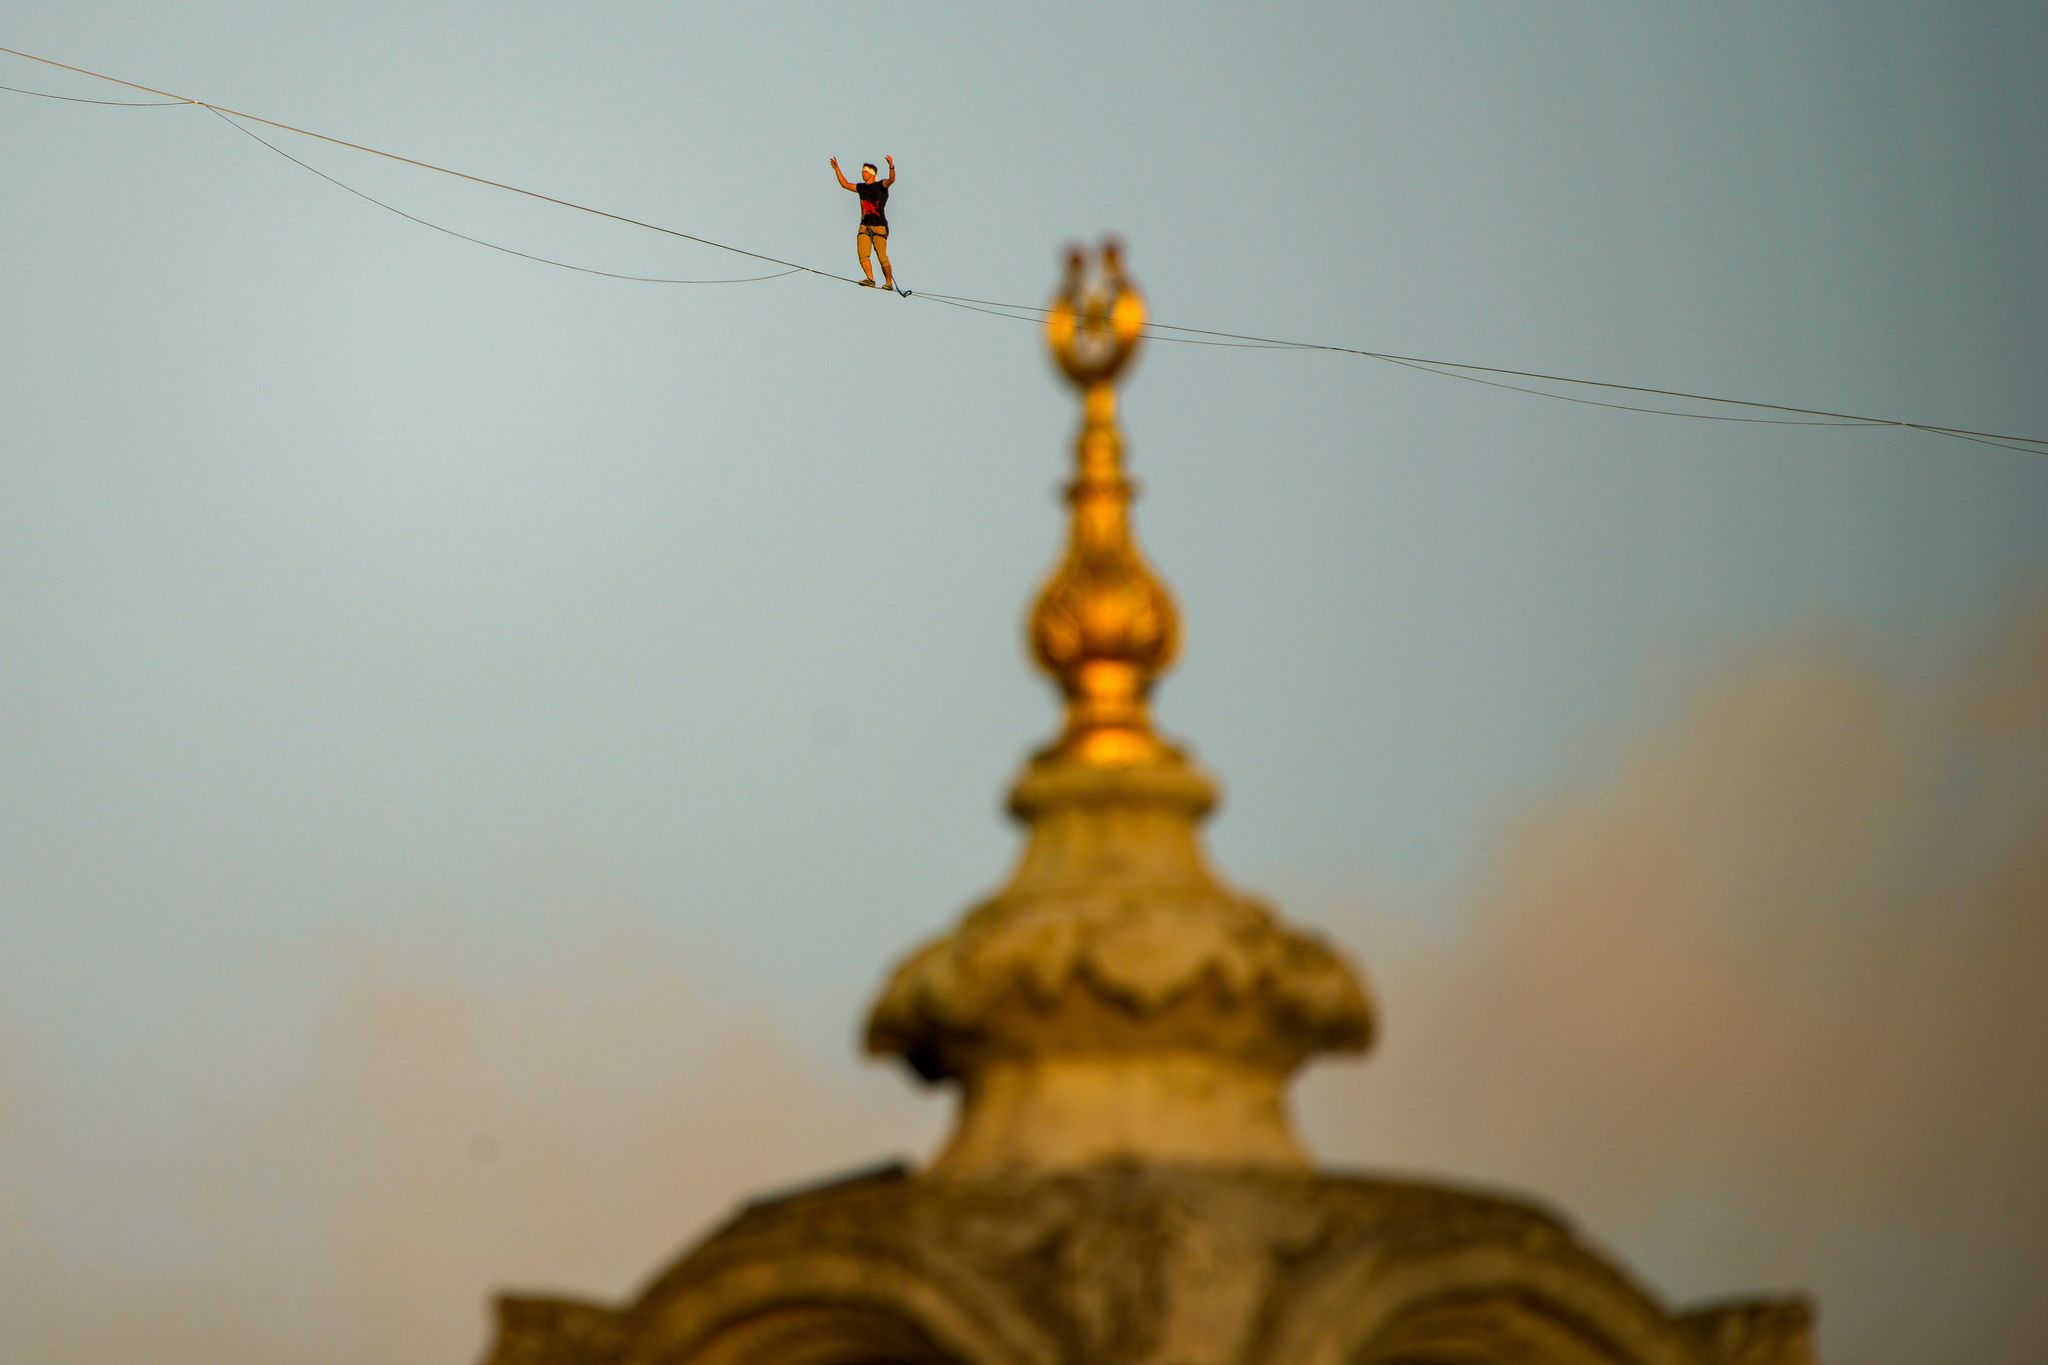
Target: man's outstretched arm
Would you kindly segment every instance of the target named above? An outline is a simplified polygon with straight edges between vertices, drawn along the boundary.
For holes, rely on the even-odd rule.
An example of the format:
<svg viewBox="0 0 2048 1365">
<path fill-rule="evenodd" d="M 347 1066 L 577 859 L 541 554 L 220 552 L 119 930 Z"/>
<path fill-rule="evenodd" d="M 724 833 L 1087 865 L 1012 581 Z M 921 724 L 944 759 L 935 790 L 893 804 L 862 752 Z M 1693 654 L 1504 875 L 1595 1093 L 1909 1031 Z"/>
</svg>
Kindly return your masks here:
<svg viewBox="0 0 2048 1365">
<path fill-rule="evenodd" d="M 886 185 L 892 185 L 896 182 L 897 174 L 893 156 L 885 156 L 885 160 L 889 168 L 889 173 L 887 179 L 883 183 Z"/>
<path fill-rule="evenodd" d="M 834 157 L 829 161 L 840 186 L 844 189 L 851 191 L 857 188 L 845 176 L 839 166 L 838 160 Z"/>
</svg>

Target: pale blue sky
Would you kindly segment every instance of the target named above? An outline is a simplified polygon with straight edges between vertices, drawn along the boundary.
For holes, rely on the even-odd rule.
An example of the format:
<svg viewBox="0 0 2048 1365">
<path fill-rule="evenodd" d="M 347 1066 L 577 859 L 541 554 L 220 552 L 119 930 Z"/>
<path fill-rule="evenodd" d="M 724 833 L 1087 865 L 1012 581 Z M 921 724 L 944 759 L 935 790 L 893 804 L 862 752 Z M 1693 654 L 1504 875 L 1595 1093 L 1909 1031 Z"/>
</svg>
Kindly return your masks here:
<svg viewBox="0 0 2048 1365">
<path fill-rule="evenodd" d="M 1020 610 L 1055 550 L 1072 401 L 1050 380 L 1034 328 L 798 277 L 725 289 L 640 286 L 550 270 L 425 232 L 327 186 L 194 109 L 103 109 L 0 94 L 0 296 L 0 1012 L 80 1133 L 173 1123 L 228 1039 L 276 1038 L 278 1075 L 315 1027 L 325 944 L 428 941 L 487 980 L 639 918 L 710 959 L 833 1069 L 848 1070 L 851 1018 L 893 958 L 1000 876 L 1014 843 L 996 801 L 1054 711 L 1019 651 Z M 825 165 L 897 156 L 893 254 L 909 287 L 1035 302 L 1052 286 L 1060 244 L 1116 229 L 1161 320 L 2039 435 L 2048 434 L 2048 97 L 2038 69 L 2048 18 L 2038 4 L 1577 7 L 1330 5 L 1222 12 L 1187 6 L 889 6 L 12 4 L 0 42 L 849 274 L 854 210 Z M 1213 844 L 1224 867 L 1308 917 L 1369 887 L 1452 885 L 1521 798 L 1567 777 L 1642 711 L 1646 683 L 1817 616 L 1866 631 L 1903 670 L 1935 668 L 2048 586 L 2048 459 L 1909 433 L 1677 421 L 1550 403 L 1339 356 L 1152 346 L 1127 392 L 1142 537 L 1183 601 L 1189 647 L 1159 713 L 1228 784 Z M 747 261 L 295 139 L 292 153 L 407 210 L 509 245 L 632 273 L 750 274 Z M 97 98 L 122 93 L 6 58 L 0 83 Z M 1456 927 L 1455 900 L 1423 895 L 1388 909 Z"/>
</svg>

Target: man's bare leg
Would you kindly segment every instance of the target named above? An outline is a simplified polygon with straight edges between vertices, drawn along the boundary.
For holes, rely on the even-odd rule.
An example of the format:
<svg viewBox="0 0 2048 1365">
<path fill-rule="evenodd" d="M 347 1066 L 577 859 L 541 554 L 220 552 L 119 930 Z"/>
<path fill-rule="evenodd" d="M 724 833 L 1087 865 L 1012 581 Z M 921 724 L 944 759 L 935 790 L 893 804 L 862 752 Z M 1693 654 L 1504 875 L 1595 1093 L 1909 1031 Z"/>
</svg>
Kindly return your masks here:
<svg viewBox="0 0 2048 1365">
<path fill-rule="evenodd" d="M 865 283 L 870 287 L 874 283 L 871 259 L 871 235 L 867 230 L 862 229 L 857 232 L 857 250 L 859 265 L 866 278 Z M 887 272 L 886 252 L 884 252 L 884 268 Z"/>
<path fill-rule="evenodd" d="M 884 286 L 894 290 L 893 271 L 889 259 L 886 236 L 882 236 L 875 239 L 875 248 L 880 260 L 884 275 Z"/>
</svg>

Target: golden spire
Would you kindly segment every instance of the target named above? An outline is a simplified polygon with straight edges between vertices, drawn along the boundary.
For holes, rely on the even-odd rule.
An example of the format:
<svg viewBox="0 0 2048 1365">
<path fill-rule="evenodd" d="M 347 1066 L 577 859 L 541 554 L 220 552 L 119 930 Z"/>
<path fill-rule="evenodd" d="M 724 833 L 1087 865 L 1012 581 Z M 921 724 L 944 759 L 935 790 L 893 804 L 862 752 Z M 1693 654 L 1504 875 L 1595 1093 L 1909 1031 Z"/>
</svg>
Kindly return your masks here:
<svg viewBox="0 0 2048 1365">
<path fill-rule="evenodd" d="M 1009 808 L 1028 834 L 1008 883 L 972 909 L 950 934 L 922 946 L 901 963 L 868 1017 L 868 1050 L 901 1056 L 922 1078 L 958 1082 L 963 1098 L 955 1132 L 929 1168 L 937 1177 L 1076 1167 L 1107 1160 L 1299 1168 L 1309 1160 L 1294 1134 L 1285 1095 L 1290 1076 L 1315 1052 L 1361 1050 L 1372 1038 L 1373 1008 L 1353 970 L 1327 943 L 1285 924 L 1262 902 L 1233 890 L 1208 866 L 1198 828 L 1217 800 L 1216 784 L 1152 729 L 1145 699 L 1179 645 L 1175 606 L 1134 545 L 1127 512 L 1135 488 L 1123 472 L 1113 384 L 1129 368 L 1145 325 L 1145 305 L 1110 244 L 1092 276 L 1078 251 L 1048 314 L 1047 332 L 1057 365 L 1085 397 L 1068 545 L 1030 612 L 1031 650 L 1066 693 L 1066 725 L 1057 741 L 1032 757 L 1010 792 Z"/>
<path fill-rule="evenodd" d="M 1137 487 L 1122 471 L 1123 438 L 1116 419 L 1116 383 L 1134 359 L 1147 317 L 1143 297 L 1125 273 L 1119 245 L 1108 241 L 1092 278 L 1081 250 L 1070 249 L 1066 279 L 1052 302 L 1045 327 L 1058 367 L 1083 395 L 1083 422 L 1076 444 L 1077 474 L 1066 490 L 1073 517 L 1064 558 L 1044 584 L 1030 614 L 1029 635 L 1034 659 L 1058 681 L 1066 700 L 1065 728 L 1050 752 L 1117 767 L 1173 752 L 1152 729 L 1147 703 L 1151 687 L 1178 654 L 1179 628 L 1173 600 L 1144 560 L 1132 536 L 1128 509 Z"/>
</svg>

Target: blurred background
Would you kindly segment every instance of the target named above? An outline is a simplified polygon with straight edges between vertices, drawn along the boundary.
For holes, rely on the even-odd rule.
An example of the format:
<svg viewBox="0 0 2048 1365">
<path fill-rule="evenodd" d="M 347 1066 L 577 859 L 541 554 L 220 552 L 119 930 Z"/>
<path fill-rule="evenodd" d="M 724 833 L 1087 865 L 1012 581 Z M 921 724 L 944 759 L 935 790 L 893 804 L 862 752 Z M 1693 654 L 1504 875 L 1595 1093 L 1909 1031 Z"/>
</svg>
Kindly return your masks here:
<svg viewBox="0 0 2048 1365">
<path fill-rule="evenodd" d="M 463 1361 L 482 1349 L 488 1294 L 514 1285 L 618 1298 L 746 1195 L 931 1146 L 948 1104 L 856 1056 L 860 1015 L 893 960 L 1002 878 L 1016 845 L 999 798 L 1056 709 L 1022 656 L 1021 612 L 1057 551 L 1073 409 L 1032 326 L 801 277 L 709 288 L 632 284 L 547 268 L 426 231 L 317 180 L 195 107 L 110 108 L 0 95 L 0 1281 L 0 1356 L 19 1361 Z M 1810 1289 L 1831 1362 L 2037 1361 L 2048 1236 L 2048 458 L 1903 431 L 1674 420 L 1548 401 L 1344 356 L 1153 344 L 1125 394 L 1142 539 L 1183 603 L 1188 650 L 1157 711 L 1227 786 L 1211 844 L 1225 873 L 1345 944 L 1381 995 L 1385 1036 L 1364 1065 L 1321 1068 L 1301 1088 L 1307 1134 L 1331 1164 L 1449 1176 L 1541 1196 L 1673 1299 Z M 1763 4 L 1568 13 L 1472 6 L 867 6 L 14 4 L 1 43 L 849 275 L 856 210 L 826 165 L 897 157 L 891 255 L 909 289 L 1041 302 L 1065 242 L 1117 230 L 1162 321 L 2003 431 L 2048 436 L 2048 111 L 2039 5 Z M 266 134 L 322 172 L 454 230 L 612 272 L 697 277 L 757 275 L 754 262 L 282 134 Z M 4 57 L 0 84 L 96 100 L 146 97 Z"/>
</svg>

